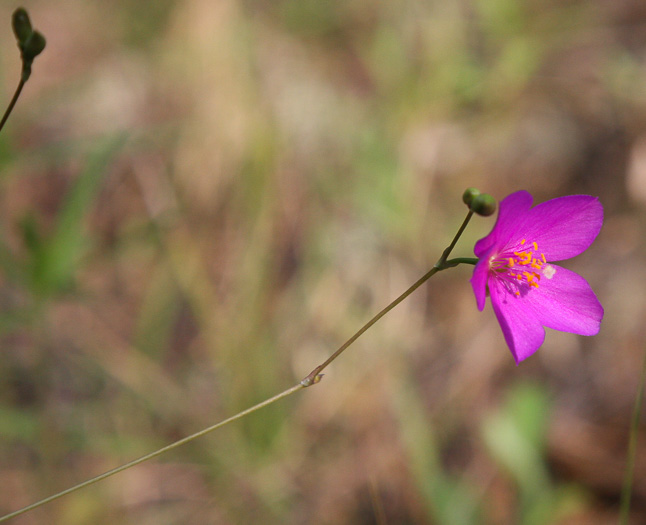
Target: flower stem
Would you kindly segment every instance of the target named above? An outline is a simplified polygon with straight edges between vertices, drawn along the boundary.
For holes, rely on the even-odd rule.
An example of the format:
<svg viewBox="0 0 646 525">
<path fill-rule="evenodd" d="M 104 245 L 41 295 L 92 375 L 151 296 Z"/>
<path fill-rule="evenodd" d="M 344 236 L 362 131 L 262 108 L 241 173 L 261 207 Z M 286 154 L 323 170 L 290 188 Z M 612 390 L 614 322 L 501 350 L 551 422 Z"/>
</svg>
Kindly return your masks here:
<svg viewBox="0 0 646 525">
<path fill-rule="evenodd" d="M 16 90 L 0 122 L 0 131 L 2 130 L 17 101 L 26 82 L 26 80 L 22 76 Z"/>
<path fill-rule="evenodd" d="M 28 512 L 48 503 L 135 466 L 196 439 L 293 394 L 298 391 L 319 382 L 322 377 L 321 371 L 325 368 L 372 326 L 411 294 L 437 272 L 462 264 L 476 264 L 477 259 L 469 258 L 457 258 L 448 260 L 449 255 L 474 213 L 470 211 L 455 236 L 451 243 L 434 266 L 403 293 L 378 313 L 343 344 L 324 362 L 318 366 L 300 382 L 284 391 L 235 415 L 159 449 L 53 495 L 36 502 L 11 513 L 0 517 L 0 523 Z"/>
<path fill-rule="evenodd" d="M 473 259 L 455 259 L 447 262 L 447 259 L 462 233 L 473 215 L 473 211 L 469 211 L 466 217 L 452 241 L 450 245 L 445 249 L 440 258 L 435 265 L 404 292 L 379 312 L 362 327 L 342 345 L 326 360 L 311 371 L 301 382 L 304 387 L 308 387 L 320 381 L 321 377 L 321 372 L 340 355 L 364 333 L 389 312 L 398 305 L 437 272 L 464 262 L 471 264 L 475 264 Z"/>
<path fill-rule="evenodd" d="M 444 264 L 442 268 L 443 269 L 456 266 L 460 264 L 465 264 L 476 265 L 479 259 L 475 258 L 471 258 L 461 257 L 459 258 L 455 258 L 447 260 Z"/>
<path fill-rule="evenodd" d="M 83 488 L 151 459 L 209 433 L 227 424 L 235 421 L 296 392 L 304 387 L 299 383 L 284 391 L 283 392 L 218 423 L 206 428 L 150 453 L 69 488 L 4 516 L 0 517 L 0 522 L 4 522 L 62 497 Z"/>
<path fill-rule="evenodd" d="M 440 270 L 445 268 L 444 264 L 447 260 L 449 256 L 455 245 L 467 226 L 474 213 L 471 209 L 469 211 L 462 224 L 458 230 L 451 243 L 444 251 L 442 255 L 438 261 L 435 265 L 436 268 L 437 266 Z"/>
<path fill-rule="evenodd" d="M 629 517 L 634 473 L 634 467 L 636 456 L 637 438 L 644 393 L 644 388 L 646 381 L 646 354 L 645 352 L 638 392 L 635 401 L 632 420 L 631 424 L 624 481 L 621 494 L 620 513 L 620 525 L 627 525 Z"/>
</svg>

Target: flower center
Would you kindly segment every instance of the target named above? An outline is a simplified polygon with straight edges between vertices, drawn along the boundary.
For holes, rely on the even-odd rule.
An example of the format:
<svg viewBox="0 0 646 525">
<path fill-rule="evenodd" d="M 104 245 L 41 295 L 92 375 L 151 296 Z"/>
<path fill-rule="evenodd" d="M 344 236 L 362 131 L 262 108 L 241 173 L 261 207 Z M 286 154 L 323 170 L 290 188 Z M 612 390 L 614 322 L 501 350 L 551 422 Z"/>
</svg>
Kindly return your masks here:
<svg viewBox="0 0 646 525">
<path fill-rule="evenodd" d="M 496 273 L 496 277 L 505 281 L 516 296 L 520 295 L 522 290 L 526 292 L 534 288 L 538 288 L 542 276 L 550 280 L 554 275 L 557 269 L 547 263 L 545 256 L 540 252 L 536 242 L 529 243 L 523 238 L 512 250 L 499 254 L 491 258 L 490 269 Z"/>
</svg>

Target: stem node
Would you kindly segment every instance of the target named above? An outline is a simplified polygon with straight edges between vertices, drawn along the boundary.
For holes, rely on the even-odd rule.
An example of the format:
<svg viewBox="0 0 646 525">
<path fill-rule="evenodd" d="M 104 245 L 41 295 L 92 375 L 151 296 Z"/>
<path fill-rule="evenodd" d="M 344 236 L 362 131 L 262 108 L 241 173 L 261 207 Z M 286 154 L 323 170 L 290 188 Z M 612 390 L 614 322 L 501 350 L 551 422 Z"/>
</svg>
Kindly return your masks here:
<svg viewBox="0 0 646 525">
<path fill-rule="evenodd" d="M 304 387 L 308 387 L 320 382 L 324 374 L 319 373 L 322 368 L 321 366 L 318 366 L 299 383 Z"/>
</svg>

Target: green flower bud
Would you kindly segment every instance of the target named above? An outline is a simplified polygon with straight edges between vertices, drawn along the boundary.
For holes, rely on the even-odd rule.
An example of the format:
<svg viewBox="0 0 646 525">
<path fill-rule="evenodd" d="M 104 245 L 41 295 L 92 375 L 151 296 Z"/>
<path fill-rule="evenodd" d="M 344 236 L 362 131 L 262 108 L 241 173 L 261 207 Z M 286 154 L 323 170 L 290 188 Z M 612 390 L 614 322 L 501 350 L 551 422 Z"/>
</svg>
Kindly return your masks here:
<svg viewBox="0 0 646 525">
<path fill-rule="evenodd" d="M 496 210 L 497 206 L 497 202 L 491 195 L 487 194 L 480 194 L 473 199 L 470 205 L 470 209 L 475 213 L 482 216 L 489 216 L 493 214 Z"/>
<path fill-rule="evenodd" d="M 480 195 L 480 191 L 478 189 L 474 188 L 467 188 L 464 192 L 462 198 L 463 202 L 468 206 L 470 206 L 473 200 L 476 196 Z"/>
<path fill-rule="evenodd" d="M 12 15 L 12 25 L 14 34 L 22 48 L 24 44 L 31 35 L 33 31 L 27 11 L 23 8 L 17 8 Z"/>
<path fill-rule="evenodd" d="M 43 51 L 46 45 L 46 41 L 44 36 L 38 31 L 33 31 L 29 38 L 26 41 L 22 49 L 23 60 L 30 62 Z"/>
</svg>

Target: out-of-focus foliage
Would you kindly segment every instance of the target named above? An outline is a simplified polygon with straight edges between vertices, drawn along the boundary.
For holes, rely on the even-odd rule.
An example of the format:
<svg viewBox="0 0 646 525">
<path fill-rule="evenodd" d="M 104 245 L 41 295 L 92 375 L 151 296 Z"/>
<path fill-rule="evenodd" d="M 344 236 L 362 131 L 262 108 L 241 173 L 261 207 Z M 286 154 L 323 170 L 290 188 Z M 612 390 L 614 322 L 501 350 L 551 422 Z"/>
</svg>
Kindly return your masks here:
<svg viewBox="0 0 646 525">
<path fill-rule="evenodd" d="M 547 1 L 477 0 L 462 1 L 168 0 L 152 3 L 33 0 L 24 6 L 48 43 L 0 140 L 0 509 L 9 512 L 211 424 L 294 384 L 434 263 L 463 219 L 462 191 L 472 185 L 499 198 L 523 188 L 542 200 L 573 193 L 599 194 L 606 210 L 604 229 L 591 249 L 568 265 L 588 278 L 607 311 L 600 334 L 595 339 L 550 332 L 543 349 L 516 368 L 491 311 L 477 312 L 465 266 L 442 272 L 372 329 L 328 370 L 321 384 L 186 447 L 26 515 L 20 523 L 110 524 L 115 523 L 440 523 L 607 523 L 616 517 L 631 408 L 644 346 L 646 201 L 646 9 L 640 0 Z M 20 72 L 19 54 L 10 28 L 13 5 L 2 4 L 0 14 L 0 98 L 8 102 Z M 472 256 L 473 243 L 488 232 L 494 218 L 477 218 L 457 245 L 454 256 Z M 646 519 L 646 462 L 637 459 L 634 522 Z"/>
</svg>

